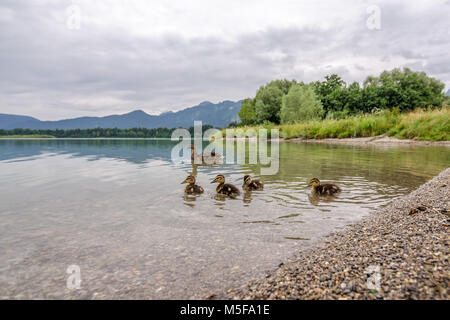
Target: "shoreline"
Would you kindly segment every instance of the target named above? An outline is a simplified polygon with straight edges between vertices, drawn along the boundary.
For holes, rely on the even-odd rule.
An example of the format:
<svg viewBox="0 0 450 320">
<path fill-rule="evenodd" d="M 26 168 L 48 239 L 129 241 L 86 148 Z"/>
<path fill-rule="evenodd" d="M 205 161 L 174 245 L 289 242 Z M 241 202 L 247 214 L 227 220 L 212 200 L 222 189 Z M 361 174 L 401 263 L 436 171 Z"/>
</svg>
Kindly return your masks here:
<svg viewBox="0 0 450 320">
<path fill-rule="evenodd" d="M 281 142 L 323 144 L 338 145 L 361 146 L 369 145 L 384 146 L 443 146 L 450 147 L 450 141 L 432 141 L 424 140 L 402 139 L 394 138 L 384 135 L 379 135 L 379 136 L 355 138 L 330 138 L 318 139 L 296 138 L 279 138 L 280 143 Z M 242 137 L 244 138 L 233 137 L 235 138 L 227 138 L 217 139 L 217 141 L 225 141 L 229 140 L 240 141 L 244 140 L 247 141 L 258 141 L 257 138 Z M 269 137 L 266 141 L 273 141 Z"/>
<path fill-rule="evenodd" d="M 450 267 L 449 263 L 450 245 L 449 231 L 450 221 L 450 167 L 409 194 L 393 201 L 373 214 L 339 232 L 332 233 L 308 249 L 281 263 L 277 269 L 268 272 L 264 278 L 251 281 L 240 288 L 231 288 L 225 292 L 225 299 L 385 299 L 449 299 L 450 275 Z M 380 280 L 375 289 L 368 288 L 368 278 Z"/>
<path fill-rule="evenodd" d="M 357 138 L 330 138 L 318 139 L 296 138 L 279 138 L 279 142 L 301 143 L 322 144 L 338 145 L 359 146 L 364 146 L 368 145 L 373 146 L 441 146 L 450 147 L 450 141 L 432 141 L 424 140 L 402 139 L 394 138 L 383 135 L 378 136 Z M 171 141 L 171 138 L 132 138 L 110 137 L 82 138 L 70 138 L 42 137 L 16 137 L 0 136 L 0 140 L 167 140 Z M 215 141 L 230 141 L 228 140 L 237 141 L 258 141 L 258 138 L 250 138 L 246 137 L 240 138 L 234 137 L 236 138 L 227 138 L 215 139 Z M 273 141 L 269 137 L 268 142 Z"/>
<path fill-rule="evenodd" d="M 310 139 L 296 138 L 284 140 L 284 141 L 298 143 L 318 143 L 340 145 L 381 145 L 386 146 L 407 145 L 430 146 L 445 146 L 450 147 L 450 141 L 429 141 L 423 140 L 401 139 L 389 137 L 385 135 L 380 135 L 380 136 L 357 138 L 344 138 L 340 139 L 336 138 L 314 139 Z"/>
</svg>

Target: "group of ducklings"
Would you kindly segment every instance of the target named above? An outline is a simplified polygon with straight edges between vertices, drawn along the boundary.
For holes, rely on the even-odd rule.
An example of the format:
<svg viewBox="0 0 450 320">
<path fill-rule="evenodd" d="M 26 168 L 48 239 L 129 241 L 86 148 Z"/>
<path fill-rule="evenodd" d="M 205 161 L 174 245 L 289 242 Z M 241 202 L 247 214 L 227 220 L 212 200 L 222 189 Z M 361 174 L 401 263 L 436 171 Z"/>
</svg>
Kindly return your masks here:
<svg viewBox="0 0 450 320">
<path fill-rule="evenodd" d="M 219 173 L 211 183 L 218 183 L 216 190 L 217 193 L 232 197 L 240 196 L 240 190 L 235 186 L 233 184 L 225 183 L 225 176 Z M 185 194 L 201 194 L 205 191 L 201 186 L 197 185 L 194 175 L 189 175 L 181 184 L 187 183 L 188 184 L 185 188 Z M 245 175 L 243 179 L 243 183 L 242 187 L 244 191 L 263 190 L 265 184 L 259 180 L 253 180 L 250 175 Z"/>
<path fill-rule="evenodd" d="M 223 157 L 221 154 L 214 152 L 206 152 L 201 154 L 197 154 L 195 146 L 193 142 L 191 145 L 192 154 L 191 152 L 191 160 L 193 164 L 196 163 L 219 164 L 223 162 Z M 318 178 L 314 178 L 310 180 L 308 185 L 312 187 L 313 193 L 317 195 L 334 195 L 342 190 L 336 184 L 321 184 Z M 240 196 L 240 190 L 235 186 L 225 182 L 225 176 L 219 173 L 211 183 L 218 183 L 216 193 L 232 197 Z M 196 180 L 194 175 L 189 175 L 181 184 L 187 183 L 185 190 L 185 194 L 195 195 L 201 194 L 205 191 L 202 187 L 196 184 Z M 243 178 L 243 183 L 242 187 L 244 191 L 263 190 L 264 188 L 264 183 L 256 179 L 252 179 L 250 175 L 245 175 Z"/>
<path fill-rule="evenodd" d="M 219 173 L 211 183 L 218 183 L 216 190 L 217 193 L 231 197 L 235 197 L 240 195 L 240 190 L 235 186 L 233 184 L 225 183 L 225 176 Z M 340 187 L 334 184 L 321 184 L 318 178 L 314 178 L 310 180 L 308 185 L 312 187 L 313 193 L 320 195 L 333 195 L 341 191 Z M 242 187 L 244 191 L 263 190 L 264 188 L 264 183 L 261 181 L 256 179 L 252 179 L 250 175 L 245 175 L 243 178 L 243 183 Z M 205 191 L 202 187 L 196 184 L 196 180 L 193 175 L 189 175 L 181 184 L 187 183 L 188 184 L 185 188 L 185 194 L 201 194 Z"/>
</svg>

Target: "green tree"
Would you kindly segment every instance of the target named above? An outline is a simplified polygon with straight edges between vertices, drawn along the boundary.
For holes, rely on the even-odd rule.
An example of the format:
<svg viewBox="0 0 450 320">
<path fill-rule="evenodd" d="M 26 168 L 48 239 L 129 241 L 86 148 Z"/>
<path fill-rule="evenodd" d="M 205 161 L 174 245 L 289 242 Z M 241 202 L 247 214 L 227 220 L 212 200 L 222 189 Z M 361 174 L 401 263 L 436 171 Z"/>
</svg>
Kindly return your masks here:
<svg viewBox="0 0 450 320">
<path fill-rule="evenodd" d="M 256 123 L 271 122 L 276 124 L 280 123 L 280 116 L 279 114 L 281 107 L 283 97 L 288 93 L 291 86 L 298 83 L 294 80 L 290 81 L 285 79 L 281 80 L 276 80 L 272 81 L 264 86 L 261 86 L 257 92 L 253 102 L 254 103 L 256 118 Z"/>
<path fill-rule="evenodd" d="M 402 111 L 412 110 L 416 108 L 424 108 L 429 106 L 436 107 L 442 106 L 445 98 L 443 91 L 445 85 L 437 79 L 428 76 L 423 72 L 415 72 L 406 67 L 402 70 L 397 68 L 390 71 L 385 71 L 381 73 L 379 77 L 368 77 L 364 82 L 364 92 L 365 90 L 364 104 L 369 105 L 373 105 L 379 108 L 385 108 L 390 109 L 397 107 Z"/>
<path fill-rule="evenodd" d="M 241 120 L 242 125 L 251 125 L 256 123 L 255 99 L 254 99 L 249 98 L 242 101 L 242 105 L 240 110 L 238 114 Z"/>
<path fill-rule="evenodd" d="M 255 105 L 256 119 L 259 124 L 265 121 L 269 121 L 275 123 L 279 123 L 279 113 L 281 106 L 282 101 L 283 93 L 277 86 L 270 84 L 266 86 L 259 89 L 255 98 L 256 102 Z"/>
<path fill-rule="evenodd" d="M 317 98 L 313 88 L 309 85 L 293 85 L 290 89 L 287 95 L 283 98 L 280 116 L 282 124 L 301 122 L 321 118 L 324 112 L 322 104 Z"/>
<path fill-rule="evenodd" d="M 341 77 L 336 74 L 333 74 L 325 76 L 325 81 L 317 81 L 312 84 L 316 94 L 318 98 L 322 103 L 325 112 L 336 111 L 341 111 L 345 108 L 347 98 L 346 83 Z"/>
<path fill-rule="evenodd" d="M 347 92 L 347 100 L 344 109 L 350 113 L 365 112 L 364 108 L 362 91 L 358 82 L 354 82 L 348 86 L 346 90 Z"/>
</svg>

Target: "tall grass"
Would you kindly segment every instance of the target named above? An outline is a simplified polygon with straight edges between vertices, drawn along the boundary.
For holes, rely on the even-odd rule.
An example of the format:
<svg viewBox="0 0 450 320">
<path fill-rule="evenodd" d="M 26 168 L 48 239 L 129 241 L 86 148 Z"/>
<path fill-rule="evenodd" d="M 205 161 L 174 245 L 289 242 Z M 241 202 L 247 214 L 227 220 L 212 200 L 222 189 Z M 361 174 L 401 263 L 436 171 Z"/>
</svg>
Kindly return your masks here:
<svg viewBox="0 0 450 320">
<path fill-rule="evenodd" d="M 368 137 L 386 134 L 391 137 L 406 139 L 426 140 L 435 141 L 450 141 L 450 107 L 446 106 L 441 109 L 429 110 L 418 110 L 407 113 L 400 113 L 396 110 L 392 111 L 382 111 L 376 114 L 355 116 L 344 119 L 332 120 L 318 120 L 295 124 L 274 126 L 275 125 L 265 125 L 253 127 L 253 129 L 266 128 L 266 129 L 277 128 L 280 130 L 280 137 L 287 139 L 296 138 L 321 139 L 326 138 L 345 138 Z M 245 127 L 241 129 L 245 130 L 251 127 Z"/>
</svg>

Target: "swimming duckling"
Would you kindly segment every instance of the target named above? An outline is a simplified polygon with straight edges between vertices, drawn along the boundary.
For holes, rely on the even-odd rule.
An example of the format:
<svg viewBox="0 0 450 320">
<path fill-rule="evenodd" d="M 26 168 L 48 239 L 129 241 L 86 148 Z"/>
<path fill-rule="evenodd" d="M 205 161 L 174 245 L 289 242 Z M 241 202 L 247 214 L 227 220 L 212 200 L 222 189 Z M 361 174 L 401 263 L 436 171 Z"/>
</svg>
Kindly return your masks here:
<svg viewBox="0 0 450 320">
<path fill-rule="evenodd" d="M 220 154 L 213 151 L 214 152 L 207 152 L 200 154 L 196 154 L 195 144 L 191 144 L 191 151 L 192 149 L 191 158 L 191 162 L 198 164 L 219 164 L 223 163 L 223 156 Z"/>
<path fill-rule="evenodd" d="M 180 184 L 188 183 L 188 184 L 185 189 L 185 193 L 188 194 L 201 194 L 205 191 L 204 190 L 202 187 L 195 184 L 195 177 L 191 175 L 190 175 Z"/>
<path fill-rule="evenodd" d="M 320 179 L 314 178 L 312 179 L 311 179 L 308 185 L 313 187 L 312 188 L 313 192 L 320 195 L 332 195 L 337 193 L 341 191 L 341 190 L 337 185 L 333 184 L 321 184 L 319 180 Z"/>
<path fill-rule="evenodd" d="M 225 178 L 222 174 L 218 174 L 215 178 L 211 183 L 219 183 L 219 184 L 216 189 L 217 193 L 226 195 L 231 197 L 235 197 L 241 194 L 238 188 L 231 184 L 226 184 L 225 182 Z"/>
<path fill-rule="evenodd" d="M 244 179 L 243 186 L 242 184 L 243 189 L 248 191 L 257 190 L 263 190 L 264 186 L 264 183 L 259 180 L 253 180 L 250 175 L 245 175 L 243 179 Z"/>
</svg>

